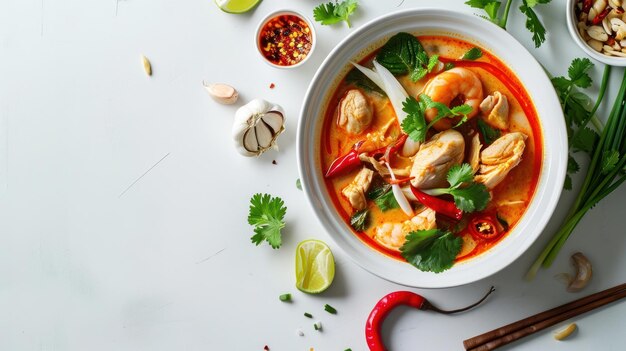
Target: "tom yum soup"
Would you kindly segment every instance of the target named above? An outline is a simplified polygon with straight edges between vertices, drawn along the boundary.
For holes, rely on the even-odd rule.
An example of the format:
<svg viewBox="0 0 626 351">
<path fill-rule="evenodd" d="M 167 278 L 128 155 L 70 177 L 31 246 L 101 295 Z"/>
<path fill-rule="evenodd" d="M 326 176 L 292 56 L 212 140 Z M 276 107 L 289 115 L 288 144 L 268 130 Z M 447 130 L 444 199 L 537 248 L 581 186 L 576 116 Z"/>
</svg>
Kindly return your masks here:
<svg viewBox="0 0 626 351">
<path fill-rule="evenodd" d="M 397 33 L 381 48 L 358 64 L 342 79 L 327 106 L 322 134 L 321 160 L 327 187 L 336 208 L 353 231 L 364 243 L 387 255 L 406 261 L 423 271 L 440 272 L 490 249 L 509 233 L 525 212 L 536 188 L 542 162 L 541 130 L 535 110 L 527 93 L 511 71 L 493 55 L 462 40 L 443 36 L 416 36 L 406 33 Z"/>
</svg>

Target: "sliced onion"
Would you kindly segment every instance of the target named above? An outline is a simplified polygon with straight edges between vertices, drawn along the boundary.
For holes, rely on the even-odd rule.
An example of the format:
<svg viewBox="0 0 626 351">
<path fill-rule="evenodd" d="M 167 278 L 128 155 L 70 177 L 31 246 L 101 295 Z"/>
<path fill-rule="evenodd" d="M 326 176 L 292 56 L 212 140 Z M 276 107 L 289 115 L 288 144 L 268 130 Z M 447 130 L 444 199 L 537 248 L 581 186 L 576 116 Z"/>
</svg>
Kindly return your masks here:
<svg viewBox="0 0 626 351">
<path fill-rule="evenodd" d="M 398 184 L 392 184 L 392 191 L 396 200 L 401 208 L 407 216 L 413 217 L 414 213 L 412 207 Z M 395 176 L 388 162 L 385 162 L 390 174 L 392 180 L 396 180 Z"/>
<path fill-rule="evenodd" d="M 399 123 L 402 123 L 407 114 L 403 110 L 403 104 L 409 96 L 398 80 L 395 78 L 391 72 L 374 60 L 373 62 L 376 72 L 380 78 L 384 86 L 383 89 L 388 96 L 397 116 Z"/>
<path fill-rule="evenodd" d="M 373 82 L 380 88 L 384 91 L 386 92 L 385 89 L 384 84 L 378 73 L 377 73 L 371 69 L 365 67 L 356 63 L 352 62 L 353 65 Z"/>
</svg>

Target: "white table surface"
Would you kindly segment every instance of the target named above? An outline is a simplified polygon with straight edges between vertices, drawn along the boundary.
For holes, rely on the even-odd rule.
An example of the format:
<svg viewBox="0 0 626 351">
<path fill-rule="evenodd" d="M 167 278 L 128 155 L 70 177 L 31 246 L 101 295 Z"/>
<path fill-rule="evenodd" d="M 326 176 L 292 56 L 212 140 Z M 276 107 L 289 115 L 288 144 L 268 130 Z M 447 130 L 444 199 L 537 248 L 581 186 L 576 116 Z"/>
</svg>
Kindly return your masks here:
<svg viewBox="0 0 626 351">
<path fill-rule="evenodd" d="M 352 30 L 344 26 L 315 26 L 320 40 L 310 61 L 296 70 L 277 70 L 261 61 L 252 43 L 256 25 L 268 12 L 287 6 L 309 15 L 318 1 L 265 1 L 250 15 L 230 15 L 219 11 L 212 1 L 118 0 L 0 0 L 0 350 L 262 350 L 266 343 L 273 350 L 366 350 L 363 331 L 366 316 L 380 296 L 404 288 L 374 276 L 355 265 L 322 229 L 295 183 L 298 176 L 295 153 L 296 124 L 304 93 L 313 74 L 330 50 Z M 626 237 L 623 224 L 626 187 L 622 187 L 585 216 L 552 268 L 544 271 L 531 284 L 521 278 L 563 217 L 574 193 L 565 193 L 544 235 L 525 255 L 499 274 L 470 285 L 448 290 L 415 290 L 443 308 L 457 308 L 479 298 L 492 283 L 498 290 L 480 309 L 452 317 L 403 308 L 393 312 L 384 327 L 385 341 L 392 350 L 462 350 L 461 340 L 573 299 L 626 281 Z M 257 96 L 280 104 L 286 109 L 287 131 L 280 139 L 280 152 L 270 152 L 259 158 L 241 158 L 232 146 L 230 132 L 235 107 Z M 572 339 L 557 343 L 548 330 L 502 350 L 624 350 L 626 302 L 576 318 L 580 330 Z M 537 9 L 549 31 L 547 44 L 535 50 L 515 2 L 508 28 L 552 74 L 564 74 L 571 59 L 584 54 L 566 34 L 564 0 Z M 326 241 L 335 253 L 337 273 L 332 288 L 317 297 L 301 293 L 294 288 L 294 249 L 299 241 L 312 237 Z M 246 222 L 249 199 L 257 191 L 282 196 L 288 208 L 281 250 L 250 244 L 251 228 Z M 461 0 L 363 1 L 353 22 L 355 29 L 375 17 L 399 9 L 430 6 L 473 12 Z M 553 275 L 570 270 L 568 255 L 580 249 L 594 262 L 595 276 L 583 294 L 570 294 Z M 200 82 L 228 82 L 240 90 L 240 103 L 236 106 L 220 106 L 208 97 Z M 140 63 L 141 53 L 152 59 L 154 76 L 147 78 Z M 306 310 L 323 322 L 323 332 L 314 332 L 311 320 L 302 316 Z M 615 68 L 608 101 L 612 101 L 623 70 Z M 281 303 L 277 296 L 288 291 L 293 294 L 293 303 Z M 338 315 L 326 314 L 322 306 L 327 303 L 337 307 Z M 597 84 L 602 70 L 598 64 L 592 72 Z M 297 335 L 296 328 L 304 329 L 304 337 Z"/>
</svg>

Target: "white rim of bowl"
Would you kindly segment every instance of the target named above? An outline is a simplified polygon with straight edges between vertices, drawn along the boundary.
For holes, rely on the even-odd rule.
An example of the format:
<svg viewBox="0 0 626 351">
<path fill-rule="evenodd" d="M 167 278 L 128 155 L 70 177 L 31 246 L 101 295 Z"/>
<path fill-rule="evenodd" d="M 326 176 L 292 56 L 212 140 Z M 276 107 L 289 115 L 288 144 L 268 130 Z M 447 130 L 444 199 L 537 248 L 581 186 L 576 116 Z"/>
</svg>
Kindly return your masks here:
<svg viewBox="0 0 626 351">
<path fill-rule="evenodd" d="M 305 194 L 317 217 L 334 242 L 345 251 L 352 260 L 366 270 L 384 279 L 406 286 L 425 288 L 445 288 L 469 284 L 493 275 L 511 264 L 525 252 L 541 234 L 557 205 L 564 181 L 567 161 L 567 139 L 562 111 L 555 91 L 551 87 L 550 80 L 534 57 L 511 35 L 494 24 L 471 15 L 445 10 L 428 8 L 397 11 L 372 20 L 350 34 L 335 47 L 320 66 L 308 88 L 300 114 L 297 136 L 297 151 L 299 172 Z M 532 78 L 516 74 L 530 96 L 540 117 L 543 155 L 541 174 L 532 200 L 523 216 L 512 231 L 500 243 L 483 254 L 457 265 L 438 275 L 422 272 L 408 264 L 383 255 L 362 242 L 339 216 L 328 196 L 319 165 L 319 135 L 320 126 L 316 126 L 313 119 L 325 111 L 324 106 L 315 106 L 311 100 L 320 105 L 327 99 L 330 81 L 337 78 L 325 76 L 331 73 L 338 74 L 346 67 L 347 62 L 335 63 L 334 56 L 357 55 L 354 50 L 365 51 L 367 47 L 383 37 L 387 39 L 397 31 L 428 31 L 424 23 L 429 23 L 430 31 L 457 35 L 469 42 L 473 41 L 487 48 L 491 47 L 482 40 L 472 39 L 478 35 L 469 33 L 488 33 L 499 32 L 495 39 L 505 43 L 517 62 L 524 62 L 525 67 L 519 71 L 535 73 Z M 469 23 L 477 29 L 467 28 L 462 31 L 443 28 L 438 24 L 446 19 Z M 548 89 L 539 96 L 530 90 L 529 86 L 539 89 Z M 504 57 L 498 55 L 499 59 L 508 64 Z M 540 97 L 545 103 L 537 106 Z M 550 139 L 546 139 L 547 131 L 551 132 Z M 398 23 L 397 28 L 392 26 L 394 21 Z M 312 118 L 305 118 L 310 111 Z M 499 255 L 506 249 L 506 255 Z M 365 44 L 357 44 L 361 39 Z"/>
<path fill-rule="evenodd" d="M 305 16 L 301 14 L 296 11 L 288 9 L 280 9 L 270 13 L 262 19 L 257 27 L 254 38 L 255 42 L 255 46 L 259 55 L 264 62 L 275 68 L 284 69 L 289 69 L 298 67 L 302 65 L 307 62 L 314 51 L 317 41 L 315 29 L 312 22 Z M 271 62 L 264 56 L 261 50 L 260 43 L 259 39 L 261 30 L 269 20 L 273 18 L 283 14 L 287 14 L 294 15 L 304 20 L 308 24 L 311 35 L 311 40 L 312 44 L 310 49 L 305 58 L 301 61 L 293 65 L 285 66 L 278 65 Z"/>
<path fill-rule="evenodd" d="M 583 51 L 592 58 L 611 66 L 626 66 L 626 58 L 616 57 L 606 55 L 591 48 L 581 37 L 577 27 L 577 19 L 575 15 L 575 7 L 577 4 L 578 0 L 567 0 L 566 5 L 566 20 L 569 33 L 572 38 Z"/>
</svg>

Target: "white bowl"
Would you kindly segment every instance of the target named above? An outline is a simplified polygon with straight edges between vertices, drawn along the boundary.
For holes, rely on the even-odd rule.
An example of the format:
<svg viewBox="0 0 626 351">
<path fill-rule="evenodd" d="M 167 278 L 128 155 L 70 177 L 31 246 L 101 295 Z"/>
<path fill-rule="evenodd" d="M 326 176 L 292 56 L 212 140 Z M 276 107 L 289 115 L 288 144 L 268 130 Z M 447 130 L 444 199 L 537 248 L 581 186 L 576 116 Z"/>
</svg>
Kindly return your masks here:
<svg viewBox="0 0 626 351">
<path fill-rule="evenodd" d="M 263 61 L 273 67 L 281 69 L 289 69 L 298 67 L 302 65 L 307 61 L 308 61 L 314 50 L 316 45 L 317 39 L 315 29 L 312 22 L 305 16 L 295 11 L 283 9 L 272 12 L 263 18 L 260 22 L 257 28 L 255 35 L 255 46 L 257 50 Z M 272 19 L 276 17 L 283 15 L 292 15 L 300 18 L 304 20 L 307 24 L 310 30 L 311 38 L 311 47 L 305 58 L 297 63 L 293 65 L 284 66 L 275 64 L 271 62 L 263 55 L 262 50 L 260 46 L 259 38 L 262 28 Z"/>
<path fill-rule="evenodd" d="M 578 21 L 575 14 L 575 7 L 578 1 L 576 0 L 567 0 L 566 8 L 567 26 L 570 34 L 572 38 L 585 53 L 591 57 L 605 64 L 613 66 L 626 66 L 626 57 L 609 56 L 595 50 L 588 45 L 581 37 L 577 27 L 577 23 Z"/>
<path fill-rule="evenodd" d="M 562 111 L 558 99 L 550 81 L 542 68 L 528 51 L 510 35 L 499 27 L 478 17 L 441 9 L 413 9 L 394 13 L 374 19 L 345 38 L 329 55 L 318 70 L 308 89 L 300 115 L 297 139 L 299 170 L 306 196 L 323 226 L 336 243 L 359 265 L 382 278 L 404 285 L 423 288 L 442 288 L 467 284 L 487 277 L 504 268 L 524 253 L 540 234 L 551 216 L 559 198 L 565 177 L 567 158 L 567 138 Z M 543 159 L 541 171 L 535 194 L 525 213 L 513 230 L 494 247 L 483 254 L 464 262 L 457 264 L 447 271 L 437 274 L 420 271 L 409 264 L 386 256 L 369 247 L 354 234 L 336 211 L 325 186 L 320 157 L 320 138 L 325 109 L 339 78 L 350 69 L 350 61 L 358 61 L 382 45 L 393 35 L 401 31 L 417 34 L 440 34 L 457 37 L 480 46 L 492 52 L 508 65 L 525 87 L 534 103 L 540 120 L 543 137 Z"/>
</svg>

